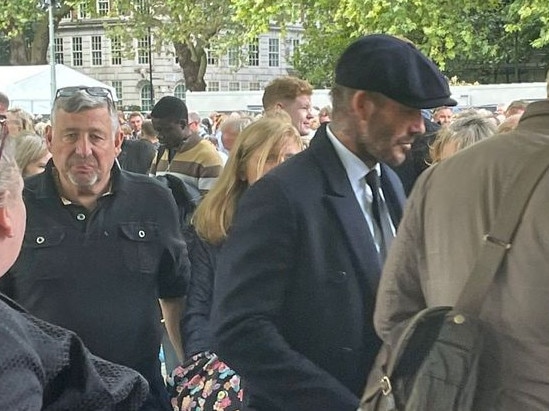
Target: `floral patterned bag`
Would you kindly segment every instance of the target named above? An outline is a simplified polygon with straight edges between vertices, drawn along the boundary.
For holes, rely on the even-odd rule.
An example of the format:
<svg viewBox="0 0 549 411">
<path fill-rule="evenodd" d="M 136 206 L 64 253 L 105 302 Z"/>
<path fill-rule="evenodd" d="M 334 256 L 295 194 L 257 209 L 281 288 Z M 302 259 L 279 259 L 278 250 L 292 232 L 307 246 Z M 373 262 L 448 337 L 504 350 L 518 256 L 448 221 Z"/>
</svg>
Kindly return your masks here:
<svg viewBox="0 0 549 411">
<path fill-rule="evenodd" d="M 171 400 L 174 411 L 201 411 L 205 410 L 222 411 L 238 411 L 242 409 L 243 391 L 240 382 L 240 377 L 213 353 L 209 352 L 205 352 L 194 355 L 182 365 L 175 368 L 167 379 Z"/>
</svg>

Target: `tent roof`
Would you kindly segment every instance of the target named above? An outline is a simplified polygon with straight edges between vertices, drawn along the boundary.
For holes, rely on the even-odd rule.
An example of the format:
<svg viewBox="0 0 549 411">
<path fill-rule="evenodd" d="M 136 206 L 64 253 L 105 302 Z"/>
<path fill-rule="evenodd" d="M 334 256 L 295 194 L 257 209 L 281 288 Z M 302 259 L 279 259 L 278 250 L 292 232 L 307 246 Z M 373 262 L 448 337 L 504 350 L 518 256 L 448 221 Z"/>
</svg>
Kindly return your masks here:
<svg viewBox="0 0 549 411">
<path fill-rule="evenodd" d="M 50 65 L 35 65 L 33 66 L 0 66 L 0 90 L 6 93 L 10 99 L 10 106 L 22 108 L 34 114 L 48 114 L 51 110 L 51 88 Z M 99 81 L 80 72 L 61 64 L 56 64 L 56 88 L 71 86 L 81 86 L 79 85 L 105 87 L 111 90 L 115 101 L 117 100 L 116 93 L 114 88 Z"/>
</svg>

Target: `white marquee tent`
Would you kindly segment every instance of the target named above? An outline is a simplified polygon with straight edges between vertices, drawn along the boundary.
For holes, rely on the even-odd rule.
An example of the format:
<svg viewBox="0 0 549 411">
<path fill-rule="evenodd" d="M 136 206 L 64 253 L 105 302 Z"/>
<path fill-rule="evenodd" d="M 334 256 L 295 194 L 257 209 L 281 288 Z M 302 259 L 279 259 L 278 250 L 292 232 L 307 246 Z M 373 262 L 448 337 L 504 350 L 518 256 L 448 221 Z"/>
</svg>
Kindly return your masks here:
<svg viewBox="0 0 549 411">
<path fill-rule="evenodd" d="M 10 98 L 10 107 L 18 107 L 34 114 L 49 114 L 51 110 L 51 74 L 49 65 L 31 65 L 27 66 L 0 66 L 0 91 L 4 92 Z M 61 64 L 56 64 L 56 87 L 78 86 L 82 85 L 89 86 L 98 86 L 110 89 L 115 100 L 117 100 L 116 93 L 113 87 L 100 82 L 86 75 Z"/>
</svg>

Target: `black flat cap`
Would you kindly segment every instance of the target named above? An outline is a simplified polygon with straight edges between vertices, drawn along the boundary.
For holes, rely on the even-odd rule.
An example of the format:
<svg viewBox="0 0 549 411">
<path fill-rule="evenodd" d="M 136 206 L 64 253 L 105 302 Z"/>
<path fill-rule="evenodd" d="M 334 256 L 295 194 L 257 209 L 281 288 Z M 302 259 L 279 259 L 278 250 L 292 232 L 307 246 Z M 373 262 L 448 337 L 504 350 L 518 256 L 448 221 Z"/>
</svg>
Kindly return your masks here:
<svg viewBox="0 0 549 411">
<path fill-rule="evenodd" d="M 335 84 L 359 90 L 366 90 L 380 93 L 407 106 L 420 109 L 444 106 L 454 106 L 458 103 L 450 98 L 451 94 L 447 80 L 435 64 L 418 50 L 413 44 L 389 35 L 379 34 L 365 36 L 352 43 L 339 58 L 335 71 Z"/>
</svg>

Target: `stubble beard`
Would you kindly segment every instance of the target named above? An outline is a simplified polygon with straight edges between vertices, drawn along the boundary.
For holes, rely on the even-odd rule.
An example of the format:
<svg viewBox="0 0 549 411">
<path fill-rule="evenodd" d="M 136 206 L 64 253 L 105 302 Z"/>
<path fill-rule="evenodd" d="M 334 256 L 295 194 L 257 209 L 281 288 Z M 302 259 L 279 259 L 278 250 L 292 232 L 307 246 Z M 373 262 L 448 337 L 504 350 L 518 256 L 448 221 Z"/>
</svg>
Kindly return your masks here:
<svg viewBox="0 0 549 411">
<path fill-rule="evenodd" d="M 96 160 L 92 156 L 91 158 L 87 158 L 75 160 L 74 158 L 70 158 L 67 165 L 68 165 L 67 170 L 68 170 L 67 175 L 68 180 L 76 187 L 81 188 L 88 188 L 93 186 L 99 181 L 100 175 L 99 171 L 97 171 L 98 165 Z M 86 174 L 78 173 L 73 173 L 70 167 L 79 165 L 80 164 L 85 164 L 94 168 L 94 170 Z"/>
</svg>

